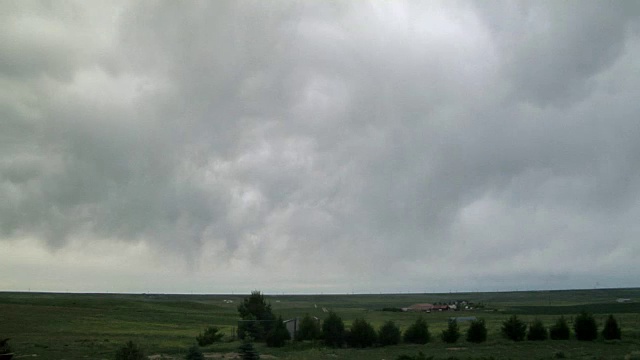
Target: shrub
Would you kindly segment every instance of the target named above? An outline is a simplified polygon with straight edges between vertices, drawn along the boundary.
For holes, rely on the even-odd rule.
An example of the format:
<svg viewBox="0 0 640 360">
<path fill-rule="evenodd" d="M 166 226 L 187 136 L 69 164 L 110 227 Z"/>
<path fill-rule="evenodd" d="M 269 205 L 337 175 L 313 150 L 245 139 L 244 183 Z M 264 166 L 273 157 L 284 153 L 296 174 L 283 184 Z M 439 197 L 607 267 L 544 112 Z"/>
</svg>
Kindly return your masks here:
<svg viewBox="0 0 640 360">
<path fill-rule="evenodd" d="M 508 320 L 504 321 L 501 328 L 501 332 L 504 337 L 511 340 L 516 341 L 520 341 L 524 340 L 526 333 L 526 324 L 522 321 L 518 319 L 516 315 L 512 315 Z"/>
<path fill-rule="evenodd" d="M 466 334 L 466 341 L 474 343 L 480 343 L 486 341 L 487 337 L 487 331 L 485 321 L 482 319 L 478 319 L 471 322 Z"/>
<path fill-rule="evenodd" d="M 320 327 L 317 321 L 308 314 L 306 314 L 303 318 L 300 323 L 299 328 L 296 334 L 296 339 L 301 341 L 306 340 L 314 340 L 319 338 L 320 332 Z"/>
<path fill-rule="evenodd" d="M 341 347 L 344 343 L 345 331 L 344 324 L 341 318 L 334 312 L 330 312 L 328 316 L 324 321 L 322 325 L 322 337 L 324 341 L 325 345 L 333 347 Z"/>
<path fill-rule="evenodd" d="M 11 339 L 8 338 L 0 340 L 0 354 L 8 354 L 12 353 L 12 350 L 8 342 Z"/>
<path fill-rule="evenodd" d="M 200 348 L 196 345 L 190 347 L 185 358 L 187 360 L 204 360 L 205 358 Z"/>
<path fill-rule="evenodd" d="M 430 339 L 430 335 L 427 322 L 421 317 L 418 317 L 414 323 L 405 331 L 404 337 L 404 341 L 408 343 L 421 344 L 426 344 Z"/>
<path fill-rule="evenodd" d="M 621 339 L 621 330 L 616 320 L 613 315 L 609 315 L 607 319 L 603 330 L 602 335 L 605 340 L 617 340 Z"/>
<path fill-rule="evenodd" d="M 575 318 L 574 325 L 574 331 L 578 340 L 585 341 L 592 341 L 596 339 L 598 334 L 596 322 L 592 315 L 584 311 L 583 311 Z"/>
<path fill-rule="evenodd" d="M 549 333 L 549 337 L 553 340 L 568 340 L 570 337 L 570 330 L 566 320 L 562 315 L 550 329 Z"/>
<path fill-rule="evenodd" d="M 290 335 L 288 330 L 283 322 L 281 317 L 279 317 L 276 322 L 275 325 L 269 332 L 266 336 L 266 342 L 267 346 L 272 347 L 281 347 L 285 345 L 286 341 L 290 339 Z"/>
<path fill-rule="evenodd" d="M 442 331 L 441 338 L 443 342 L 448 343 L 454 343 L 459 339 L 460 335 L 460 333 L 457 322 L 455 319 L 449 319 L 447 329 Z"/>
<path fill-rule="evenodd" d="M 380 345 L 385 346 L 392 345 L 396 345 L 400 343 L 401 337 L 401 333 L 399 327 L 395 325 L 393 321 L 389 320 L 383 324 L 383 326 L 379 329 L 378 338 Z"/>
<path fill-rule="evenodd" d="M 529 330 L 527 336 L 527 340 L 532 341 L 539 341 L 546 340 L 548 336 L 547 330 L 544 326 L 541 320 L 537 319 L 529 325 Z"/>
<path fill-rule="evenodd" d="M 215 327 L 208 327 L 205 331 L 197 336 L 196 337 L 197 342 L 199 346 L 206 346 L 218 342 L 222 339 L 223 335 L 222 333 L 219 333 L 219 328 Z"/>
<path fill-rule="evenodd" d="M 137 346 L 134 342 L 128 341 L 125 345 L 118 350 L 115 357 L 116 360 L 145 360 L 146 358 L 142 349 Z"/>
<path fill-rule="evenodd" d="M 348 345 L 352 347 L 356 347 L 360 348 L 369 347 L 373 346 L 377 340 L 377 335 L 373 327 L 364 319 L 356 318 L 351 326 L 350 333 L 348 339 Z"/>
<path fill-rule="evenodd" d="M 246 337 L 243 342 L 241 346 L 238 348 L 239 356 L 240 354 L 240 359 L 245 360 L 259 360 L 260 358 L 259 354 L 255 349 L 251 341 L 252 340 L 250 337 Z"/>
</svg>

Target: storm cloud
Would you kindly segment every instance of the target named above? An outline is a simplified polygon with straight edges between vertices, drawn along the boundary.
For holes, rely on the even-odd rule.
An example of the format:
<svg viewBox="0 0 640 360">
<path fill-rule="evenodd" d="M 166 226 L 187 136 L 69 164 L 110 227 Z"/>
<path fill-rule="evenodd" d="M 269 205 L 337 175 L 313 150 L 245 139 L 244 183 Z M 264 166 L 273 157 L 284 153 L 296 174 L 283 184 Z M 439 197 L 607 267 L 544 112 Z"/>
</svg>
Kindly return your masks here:
<svg viewBox="0 0 640 360">
<path fill-rule="evenodd" d="M 22 2 L 0 4 L 0 229 L 0 250 L 10 259 L 0 266 L 0 289 L 103 291 L 223 292 L 255 289 L 290 292 L 411 291 L 637 286 L 640 220 L 640 7 L 634 2 L 403 2 L 227 1 L 182 3 L 154 1 L 112 3 L 76 2 Z"/>
</svg>

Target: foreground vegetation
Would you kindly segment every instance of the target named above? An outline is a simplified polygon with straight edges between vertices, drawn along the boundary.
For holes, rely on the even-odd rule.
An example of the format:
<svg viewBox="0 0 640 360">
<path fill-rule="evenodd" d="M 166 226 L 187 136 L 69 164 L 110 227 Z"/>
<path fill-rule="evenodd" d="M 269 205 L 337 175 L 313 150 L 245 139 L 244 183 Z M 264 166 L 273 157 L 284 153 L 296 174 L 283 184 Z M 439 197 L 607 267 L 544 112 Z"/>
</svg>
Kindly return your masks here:
<svg viewBox="0 0 640 360">
<path fill-rule="evenodd" d="M 338 348 L 326 347 L 316 340 L 289 342 L 282 348 L 267 347 L 263 342 L 253 344 L 258 353 L 284 359 L 395 359 L 403 355 L 416 359 L 420 351 L 427 358 L 446 359 L 450 358 L 539 359 L 563 358 L 574 359 L 623 359 L 640 350 L 640 303 L 616 303 L 617 298 L 640 299 L 640 289 L 595 290 L 497 293 L 413 294 L 381 295 L 265 296 L 275 315 L 284 318 L 302 317 L 306 314 L 325 320 L 331 311 L 344 320 L 345 328 L 350 329 L 354 325 L 365 334 L 371 334 L 367 323 L 379 333 L 385 324 L 392 322 L 404 334 L 421 316 L 427 324 L 431 336 L 426 344 L 411 344 L 407 342 L 383 347 L 357 348 L 371 344 L 351 341 L 354 348 Z M 133 341 L 149 355 L 164 355 L 168 358 L 184 359 L 188 354 L 197 352 L 193 345 L 200 342 L 202 352 L 232 355 L 243 343 L 235 337 L 239 320 L 238 307 L 248 295 L 144 295 L 90 294 L 0 293 L 0 338 L 11 338 L 11 346 L 16 356 L 34 356 L 46 359 L 113 359 L 118 350 L 129 341 Z M 542 323 L 545 329 L 554 326 L 562 314 L 571 330 L 570 339 L 530 341 L 515 333 L 520 341 L 515 342 L 505 337 L 503 327 L 513 314 L 526 325 Z M 592 315 L 599 331 L 604 330 L 612 313 L 621 331 L 621 340 L 604 340 L 600 332 L 595 341 L 577 341 L 573 327 L 581 310 Z M 448 302 L 458 298 L 485 305 L 476 310 L 455 312 L 447 311 L 426 314 L 384 311 L 380 309 L 405 307 L 415 303 Z M 453 342 L 447 342 L 448 337 L 441 334 L 451 331 L 449 319 L 453 316 L 475 316 L 483 319 L 486 325 L 486 342 L 469 342 L 466 334 L 470 323 L 457 324 L 462 335 Z M 202 342 L 208 335 L 217 339 L 213 343 Z M 398 336 L 393 330 L 388 330 L 391 340 Z M 511 328 L 519 332 L 519 324 L 513 323 Z M 216 328 L 214 334 L 206 333 L 211 326 Z"/>
</svg>

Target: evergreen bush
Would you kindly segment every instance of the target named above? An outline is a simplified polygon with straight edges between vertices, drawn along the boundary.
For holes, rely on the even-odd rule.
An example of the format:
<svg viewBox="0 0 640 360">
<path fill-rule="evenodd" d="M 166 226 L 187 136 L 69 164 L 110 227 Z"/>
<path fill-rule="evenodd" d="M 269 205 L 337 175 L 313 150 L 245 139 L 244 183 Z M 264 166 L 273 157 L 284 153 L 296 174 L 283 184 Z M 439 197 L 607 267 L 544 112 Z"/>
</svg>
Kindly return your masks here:
<svg viewBox="0 0 640 360">
<path fill-rule="evenodd" d="M 0 354 L 11 354 L 12 352 L 12 350 L 8 342 L 10 339 L 11 338 L 8 338 L 0 340 Z"/>
<path fill-rule="evenodd" d="M 275 325 L 266 336 L 266 342 L 267 346 L 272 347 L 281 347 L 285 345 L 287 340 L 290 340 L 290 335 L 281 317 L 279 317 L 276 321 Z"/>
<path fill-rule="evenodd" d="M 358 318 L 354 320 L 351 326 L 350 333 L 348 339 L 348 345 L 352 347 L 360 348 L 369 347 L 373 346 L 377 340 L 377 335 L 374 329 L 365 319 Z"/>
<path fill-rule="evenodd" d="M 215 327 L 208 327 L 205 331 L 197 336 L 196 337 L 197 342 L 199 346 L 206 346 L 218 342 L 223 338 L 223 334 L 219 332 L 219 328 Z"/>
<path fill-rule="evenodd" d="M 307 340 L 315 340 L 319 338 L 320 334 L 320 327 L 318 321 L 314 318 L 313 318 L 307 313 L 300 322 L 299 328 L 296 334 L 296 340 L 302 341 Z"/>
<path fill-rule="evenodd" d="M 547 339 L 548 335 L 547 330 L 541 320 L 537 319 L 529 325 L 529 330 L 527 334 L 527 340 L 532 341 L 542 341 Z"/>
<path fill-rule="evenodd" d="M 203 360 L 205 359 L 204 355 L 201 350 L 197 345 L 192 345 L 189 349 L 185 358 L 187 360 Z"/>
<path fill-rule="evenodd" d="M 399 328 L 393 321 L 389 320 L 383 324 L 383 326 L 379 329 L 378 338 L 380 345 L 385 346 L 392 345 L 396 345 L 400 343 L 401 337 L 401 333 Z"/>
<path fill-rule="evenodd" d="M 501 332 L 504 337 L 511 340 L 516 341 L 520 341 L 524 340 L 526 333 L 526 329 L 527 327 L 525 323 L 519 319 L 518 319 L 516 315 L 512 315 L 511 317 L 502 323 Z"/>
<path fill-rule="evenodd" d="M 260 358 L 259 354 L 255 349 L 253 345 L 251 337 L 247 336 L 244 340 L 242 344 L 238 349 L 239 355 L 240 355 L 240 359 L 245 360 L 259 360 Z"/>
<path fill-rule="evenodd" d="M 404 340 L 406 343 L 423 344 L 428 343 L 430 339 L 430 335 L 427 322 L 421 317 L 418 317 L 414 323 L 405 331 L 404 336 Z"/>
<path fill-rule="evenodd" d="M 115 357 L 115 360 L 145 360 L 146 358 L 142 349 L 138 347 L 138 345 L 131 341 L 128 341 L 125 345 L 118 350 Z"/>
<path fill-rule="evenodd" d="M 570 337 L 570 329 L 565 318 L 562 316 L 557 319 L 556 323 L 550 328 L 549 335 L 550 339 L 555 340 L 568 340 Z"/>
<path fill-rule="evenodd" d="M 621 340 L 621 330 L 616 320 L 613 315 L 609 315 L 605 323 L 602 333 L 603 338 L 606 340 Z"/>
<path fill-rule="evenodd" d="M 574 330 L 577 340 L 584 341 L 592 341 L 596 339 L 598 334 L 596 321 L 592 315 L 584 311 L 583 311 L 575 318 L 574 325 Z"/>
<path fill-rule="evenodd" d="M 448 343 L 454 343 L 459 339 L 460 335 L 460 333 L 457 322 L 455 319 L 449 319 L 447 329 L 442 331 L 441 338 L 443 342 Z"/>
<path fill-rule="evenodd" d="M 330 312 L 328 316 L 324 321 L 322 325 L 322 337 L 324 341 L 325 345 L 332 347 L 339 347 L 343 346 L 345 339 L 345 329 L 344 324 L 341 318 L 334 312 Z"/>
<path fill-rule="evenodd" d="M 478 319 L 471 322 L 470 326 L 467 331 L 466 336 L 466 341 L 474 343 L 480 343 L 486 341 L 487 337 L 487 331 L 485 321 L 482 319 Z"/>
</svg>

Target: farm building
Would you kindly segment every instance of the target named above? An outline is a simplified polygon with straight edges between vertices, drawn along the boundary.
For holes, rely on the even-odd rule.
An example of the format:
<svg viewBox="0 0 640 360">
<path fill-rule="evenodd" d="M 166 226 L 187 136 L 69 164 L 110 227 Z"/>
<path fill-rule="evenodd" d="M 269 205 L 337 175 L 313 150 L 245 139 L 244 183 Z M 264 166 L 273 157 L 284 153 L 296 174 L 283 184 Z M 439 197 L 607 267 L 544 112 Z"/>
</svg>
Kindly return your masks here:
<svg viewBox="0 0 640 360">
<path fill-rule="evenodd" d="M 425 304 L 416 304 L 412 305 L 407 308 L 403 308 L 403 311 L 416 312 L 431 312 L 435 305 L 427 303 L 423 303 Z"/>
</svg>

